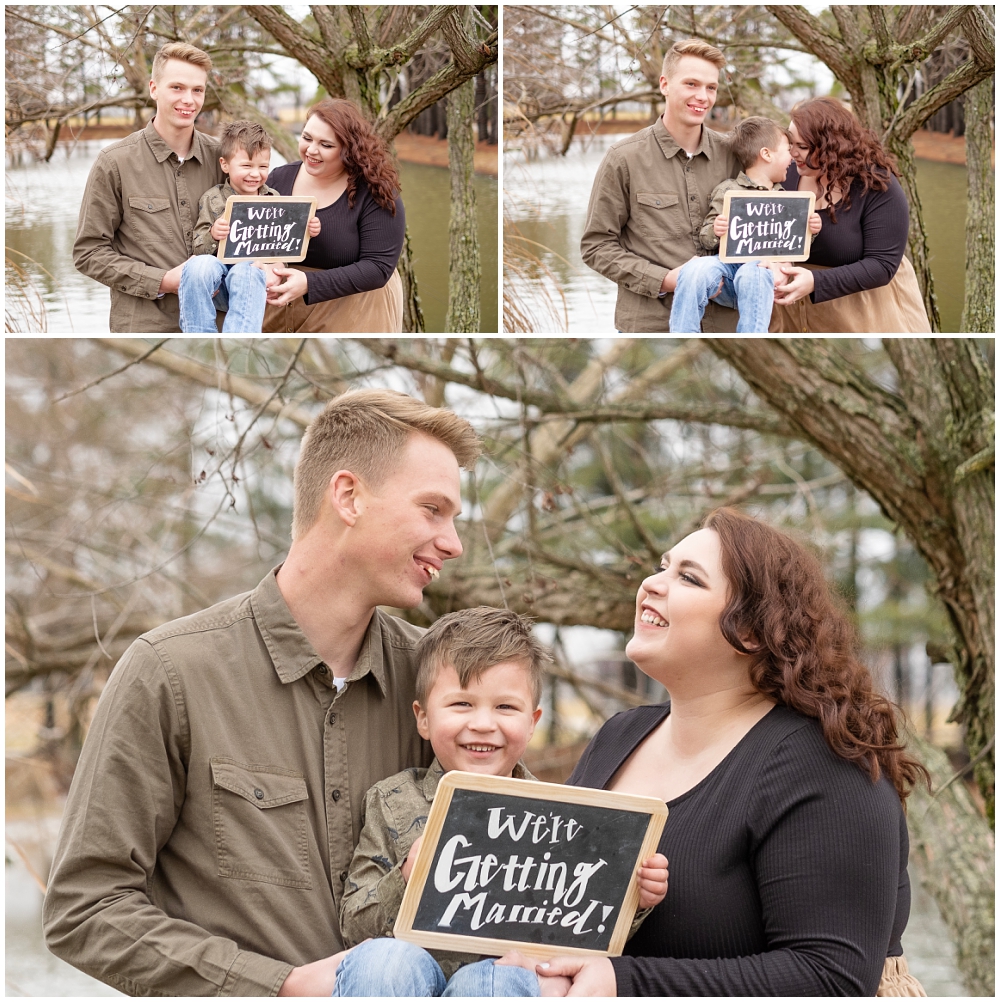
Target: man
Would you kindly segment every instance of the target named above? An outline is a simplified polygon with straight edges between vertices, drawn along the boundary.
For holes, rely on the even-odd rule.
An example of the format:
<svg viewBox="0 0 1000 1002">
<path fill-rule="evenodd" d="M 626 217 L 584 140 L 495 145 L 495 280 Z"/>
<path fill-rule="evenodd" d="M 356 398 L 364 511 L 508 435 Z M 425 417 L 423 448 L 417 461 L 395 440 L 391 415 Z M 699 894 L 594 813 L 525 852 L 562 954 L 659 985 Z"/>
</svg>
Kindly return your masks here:
<svg viewBox="0 0 1000 1002">
<path fill-rule="evenodd" d="M 154 630 L 135 641 L 116 667 L 102 695 L 71 787 L 42 915 L 49 950 L 121 991 L 134 995 L 331 995 L 342 943 L 338 919 L 346 875 L 361 829 L 364 798 L 369 786 L 407 767 L 429 765 L 432 753 L 417 733 L 413 712 L 416 669 L 412 651 L 422 631 L 375 608 L 414 607 L 443 564 L 463 551 L 453 523 L 461 505 L 459 465 L 471 468 L 480 450 L 472 426 L 454 414 L 389 391 L 365 390 L 334 399 L 306 431 L 296 472 L 292 546 L 284 563 L 253 591 Z"/>
<path fill-rule="evenodd" d="M 184 43 L 162 45 L 154 58 L 149 90 L 157 111 L 145 129 L 103 149 L 92 168 L 83 199 L 73 253 L 75 268 L 111 289 L 110 331 L 134 333 L 180 333 L 178 293 L 182 263 L 192 254 L 192 239 L 200 196 L 223 179 L 218 156 L 219 141 L 194 129 L 195 120 L 203 105 L 211 60 L 205 52 Z"/>
<path fill-rule="evenodd" d="M 615 321 L 618 331 L 633 333 L 667 333 L 677 269 L 691 257 L 705 253 L 698 238 L 716 184 L 739 173 L 739 164 L 721 136 L 703 125 L 717 98 L 720 72 L 726 61 L 719 49 L 697 39 L 675 43 L 664 58 L 659 87 L 666 100 L 664 115 L 655 124 L 612 146 L 601 164 L 592 190 L 581 250 L 585 263 L 619 285 Z M 706 332 L 735 332 L 737 313 L 709 302 L 701 328 Z"/>
</svg>

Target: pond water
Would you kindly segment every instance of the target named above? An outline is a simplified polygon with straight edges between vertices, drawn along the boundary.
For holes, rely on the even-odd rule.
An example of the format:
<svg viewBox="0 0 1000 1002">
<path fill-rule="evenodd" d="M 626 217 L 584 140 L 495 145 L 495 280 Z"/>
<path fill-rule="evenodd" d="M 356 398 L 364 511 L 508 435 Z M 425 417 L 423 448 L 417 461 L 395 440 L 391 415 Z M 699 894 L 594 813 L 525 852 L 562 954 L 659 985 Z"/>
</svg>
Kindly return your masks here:
<svg viewBox="0 0 1000 1002">
<path fill-rule="evenodd" d="M 526 306 L 537 322 L 536 333 L 614 333 L 614 308 L 618 287 L 583 264 L 579 249 L 593 180 L 608 147 L 623 136 L 601 135 L 575 140 L 566 158 L 543 152 L 510 148 L 504 152 L 505 221 L 513 222 L 525 240 L 521 245 L 538 259 L 517 265 L 533 280 L 530 285 L 519 283 Z M 964 255 L 967 172 L 963 166 L 918 160 L 917 179 L 930 246 L 931 262 L 944 332 L 958 332 L 964 292 Z"/>
<path fill-rule="evenodd" d="M 80 206 L 90 167 L 101 149 L 115 140 L 99 140 L 61 146 L 48 165 L 27 158 L 19 164 L 8 159 L 5 182 L 7 258 L 24 265 L 44 307 L 47 333 L 108 333 L 109 289 L 77 272 L 72 263 L 72 249 Z M 449 175 L 447 169 L 401 162 L 400 171 L 416 274 L 428 332 L 442 332 L 447 308 L 448 270 Z M 482 275 L 481 298 L 482 331 L 497 332 L 497 245 L 498 183 L 493 177 L 475 175 Z M 285 162 L 276 152 L 272 154 L 273 167 Z"/>
</svg>

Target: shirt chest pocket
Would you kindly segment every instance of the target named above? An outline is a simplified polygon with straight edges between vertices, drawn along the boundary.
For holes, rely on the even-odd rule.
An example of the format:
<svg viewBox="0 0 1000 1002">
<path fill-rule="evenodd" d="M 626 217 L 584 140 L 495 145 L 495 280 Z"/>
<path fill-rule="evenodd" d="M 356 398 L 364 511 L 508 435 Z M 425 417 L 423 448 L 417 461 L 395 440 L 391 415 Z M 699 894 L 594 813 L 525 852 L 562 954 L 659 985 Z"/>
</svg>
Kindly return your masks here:
<svg viewBox="0 0 1000 1002">
<path fill-rule="evenodd" d="M 138 196 L 128 196 L 129 221 L 138 236 L 144 238 L 167 239 L 180 231 L 179 221 L 171 208 L 170 199 L 159 197 Z"/>
<path fill-rule="evenodd" d="M 271 766 L 243 765 L 224 757 L 210 759 L 213 784 L 213 809 L 219 876 L 311 889 L 309 868 L 306 805 L 309 798 L 305 778 L 299 774 Z"/>
<path fill-rule="evenodd" d="M 679 203 L 679 197 L 677 193 L 657 193 L 637 192 L 636 197 L 637 203 L 641 206 L 653 210 L 660 210 L 669 208 L 675 206 Z"/>
</svg>

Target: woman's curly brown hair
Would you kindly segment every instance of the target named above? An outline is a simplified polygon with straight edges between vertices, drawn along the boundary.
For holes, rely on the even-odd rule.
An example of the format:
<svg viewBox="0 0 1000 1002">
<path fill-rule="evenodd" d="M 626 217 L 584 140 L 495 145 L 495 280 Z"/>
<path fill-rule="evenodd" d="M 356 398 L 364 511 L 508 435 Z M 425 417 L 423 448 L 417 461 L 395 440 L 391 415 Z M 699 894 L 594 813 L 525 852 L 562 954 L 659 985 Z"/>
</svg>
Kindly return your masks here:
<svg viewBox="0 0 1000 1002">
<path fill-rule="evenodd" d="M 885 192 L 893 175 L 899 176 L 895 158 L 884 149 L 876 133 L 871 129 L 863 126 L 850 109 L 837 99 L 830 97 L 821 97 L 799 103 L 791 111 L 791 120 L 809 149 L 805 164 L 811 169 L 823 171 L 823 179 L 819 180 L 818 200 L 828 195 L 830 190 L 839 189 L 843 191 L 843 209 L 850 209 L 850 188 L 853 180 L 861 180 L 863 193 L 871 189 Z M 836 222 L 834 203 L 828 199 L 831 222 Z"/>
<path fill-rule="evenodd" d="M 348 176 L 347 190 L 349 206 L 353 208 L 358 176 L 364 178 L 375 201 L 394 216 L 396 211 L 395 200 L 401 189 L 399 177 L 390 153 L 383 139 L 378 136 L 356 106 L 348 100 L 327 97 L 307 109 L 307 119 L 313 116 L 320 118 L 332 129 L 341 148 L 341 158 Z"/>
<path fill-rule="evenodd" d="M 875 689 L 869 670 L 857 659 L 855 632 L 843 611 L 835 603 L 818 560 L 796 541 L 765 524 L 727 507 L 709 513 L 702 525 L 716 532 L 721 542 L 723 570 L 732 590 L 719 622 L 724 637 L 734 649 L 751 656 L 750 680 L 758 692 L 820 722 L 826 742 L 836 755 L 856 764 L 876 782 L 884 772 L 903 801 L 921 778 L 929 783 L 929 772 L 907 752 L 898 739 L 895 706 Z"/>
</svg>

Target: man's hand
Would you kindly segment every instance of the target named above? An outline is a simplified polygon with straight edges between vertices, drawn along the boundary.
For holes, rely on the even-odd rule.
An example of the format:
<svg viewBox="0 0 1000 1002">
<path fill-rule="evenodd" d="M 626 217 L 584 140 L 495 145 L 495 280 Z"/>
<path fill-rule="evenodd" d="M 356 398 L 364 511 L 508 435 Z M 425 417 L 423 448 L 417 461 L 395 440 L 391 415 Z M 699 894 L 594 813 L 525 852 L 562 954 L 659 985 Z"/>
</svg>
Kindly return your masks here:
<svg viewBox="0 0 1000 1002">
<path fill-rule="evenodd" d="M 404 881 L 408 882 L 417 858 L 422 843 L 423 835 L 415 840 L 410 849 L 407 857 L 401 867 L 401 871 Z"/>
<path fill-rule="evenodd" d="M 312 238 L 318 236 L 321 230 L 321 220 L 315 215 L 309 222 L 307 228 L 308 235 Z"/>
<path fill-rule="evenodd" d="M 183 263 L 166 272 L 161 280 L 160 286 L 158 291 L 161 293 L 178 293 Z"/>
<path fill-rule="evenodd" d="M 808 222 L 808 228 L 810 233 L 814 236 L 819 233 L 822 227 L 822 220 L 820 216 L 817 212 L 814 212 L 809 215 Z"/>
<path fill-rule="evenodd" d="M 333 991 L 338 967 L 348 951 L 345 950 L 331 956 L 309 964 L 294 968 L 287 977 L 278 992 L 278 997 L 329 997 Z"/>
<path fill-rule="evenodd" d="M 548 978 L 568 978 L 573 982 L 567 996 L 602 997 L 617 997 L 617 985 L 614 969 L 609 959 L 605 958 L 554 957 L 551 961 L 537 965 L 536 970 L 543 983 Z"/>
<path fill-rule="evenodd" d="M 720 215 L 715 218 L 713 225 L 713 232 L 715 236 L 721 239 L 728 232 L 728 217 L 726 216 Z"/>
<path fill-rule="evenodd" d="M 667 893 L 668 881 L 668 861 L 662 854 L 658 853 L 644 861 L 638 872 L 639 898 L 639 909 L 651 908 L 661 903 Z"/>
<path fill-rule="evenodd" d="M 223 216 L 219 216 L 213 223 L 210 230 L 211 237 L 216 241 L 222 241 L 228 234 L 230 229 L 230 225 Z"/>
<path fill-rule="evenodd" d="M 660 293 L 669 293 L 675 290 L 679 273 L 684 264 L 668 271 L 661 283 Z M 688 259 L 693 260 L 694 258 Z"/>
</svg>

